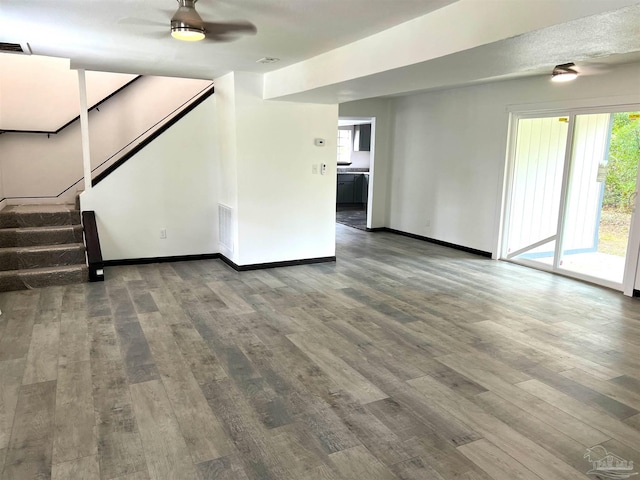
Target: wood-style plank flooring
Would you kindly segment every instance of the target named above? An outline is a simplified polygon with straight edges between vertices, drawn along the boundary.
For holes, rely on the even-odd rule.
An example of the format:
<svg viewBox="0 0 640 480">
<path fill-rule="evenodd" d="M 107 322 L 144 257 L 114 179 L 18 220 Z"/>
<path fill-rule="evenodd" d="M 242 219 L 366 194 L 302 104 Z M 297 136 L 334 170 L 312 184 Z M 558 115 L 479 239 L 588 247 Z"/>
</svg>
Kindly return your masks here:
<svg viewBox="0 0 640 480">
<path fill-rule="evenodd" d="M 586 449 L 598 446 L 640 466 L 640 303 L 615 292 L 503 262 L 498 262 L 388 233 L 368 233 L 338 225 L 338 263 L 236 273 L 218 260 L 108 268 L 106 282 L 1 294 L 0 304 L 0 480 L 62 479 L 373 480 L 504 480 L 570 480 L 592 478 Z"/>
</svg>

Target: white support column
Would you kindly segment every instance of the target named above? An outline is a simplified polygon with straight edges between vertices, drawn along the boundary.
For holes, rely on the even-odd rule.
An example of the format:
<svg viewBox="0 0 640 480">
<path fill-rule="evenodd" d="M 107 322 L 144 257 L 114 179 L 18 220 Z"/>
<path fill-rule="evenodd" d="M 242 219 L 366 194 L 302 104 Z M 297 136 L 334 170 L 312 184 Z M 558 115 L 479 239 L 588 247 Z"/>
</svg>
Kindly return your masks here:
<svg viewBox="0 0 640 480">
<path fill-rule="evenodd" d="M 91 190 L 92 186 L 91 164 L 90 155 L 90 146 L 89 133 L 88 114 L 85 71 L 84 69 L 78 69 L 78 74 L 80 101 L 80 114 L 81 136 L 83 157 L 84 177 L 84 185 L 85 191 Z"/>
</svg>

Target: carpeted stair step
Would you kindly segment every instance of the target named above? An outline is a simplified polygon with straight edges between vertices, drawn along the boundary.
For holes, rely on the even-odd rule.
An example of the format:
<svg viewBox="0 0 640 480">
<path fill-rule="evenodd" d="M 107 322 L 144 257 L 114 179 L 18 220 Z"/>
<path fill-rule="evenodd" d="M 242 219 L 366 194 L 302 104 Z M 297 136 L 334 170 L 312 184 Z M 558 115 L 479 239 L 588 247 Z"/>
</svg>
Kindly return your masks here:
<svg viewBox="0 0 640 480">
<path fill-rule="evenodd" d="M 76 205 L 31 205 L 9 206 L 0 211 L 0 291 L 17 290 L 88 282 L 88 269 L 86 265 L 86 255 L 79 209 L 76 201 Z"/>
<path fill-rule="evenodd" d="M 65 226 L 33 227 L 25 228 L 8 228 L 0 229 L 0 248 L 15 247 L 26 247 L 42 245 L 57 245 L 83 242 L 83 231 L 81 225 L 67 225 Z"/>
<path fill-rule="evenodd" d="M 23 270 L 0 271 L 0 291 L 8 291 L 29 289 L 72 284 L 88 282 L 88 268 L 84 265 L 72 265 L 70 266 L 48 268 L 39 268 Z"/>
<path fill-rule="evenodd" d="M 86 261 L 85 252 L 85 246 L 81 243 L 74 244 L 54 245 L 23 247 L 18 247 L 0 248 L 0 271 L 11 271 L 9 270 L 44 268 L 80 264 L 85 265 Z"/>
<path fill-rule="evenodd" d="M 21 206 L 9 206 L 0 211 L 0 228 L 21 228 L 51 226 L 74 225 L 80 224 L 80 212 L 76 209 L 74 205 L 23 205 Z"/>
</svg>

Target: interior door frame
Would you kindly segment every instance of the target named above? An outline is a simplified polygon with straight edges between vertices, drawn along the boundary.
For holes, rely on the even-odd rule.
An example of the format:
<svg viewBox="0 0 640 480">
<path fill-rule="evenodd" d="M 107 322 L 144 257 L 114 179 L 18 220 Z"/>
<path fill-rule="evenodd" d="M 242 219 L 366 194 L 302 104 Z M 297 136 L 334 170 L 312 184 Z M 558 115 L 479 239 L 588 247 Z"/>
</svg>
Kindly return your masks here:
<svg viewBox="0 0 640 480">
<path fill-rule="evenodd" d="M 498 241 L 498 259 L 596 284 L 621 291 L 624 295 L 633 296 L 635 284 L 635 279 L 640 259 L 640 225 L 640 195 L 636 195 L 633 214 L 631 218 L 624 273 L 622 283 L 613 282 L 588 275 L 563 269 L 558 265 L 562 248 L 567 209 L 567 196 L 570 179 L 576 116 L 581 115 L 640 111 L 640 102 L 632 102 L 626 103 L 603 105 L 577 106 L 572 107 L 559 105 L 554 108 L 539 110 L 534 109 L 511 112 L 509 118 L 509 126 L 502 207 Z M 515 155 L 519 121 L 522 119 L 547 118 L 552 117 L 567 117 L 569 121 L 566 143 L 559 214 L 553 265 L 547 265 L 525 259 L 508 258 L 507 243 L 515 168 Z M 636 191 L 640 190 L 640 161 L 636 183 Z"/>
<path fill-rule="evenodd" d="M 370 156 L 370 163 L 368 179 L 367 198 L 367 212 L 366 227 L 371 230 L 372 226 L 373 214 L 374 186 L 376 152 L 376 144 L 375 140 L 376 136 L 376 116 L 356 116 L 342 115 L 337 118 L 340 120 L 358 122 L 355 124 L 364 123 L 371 123 Z M 337 129 L 341 129 L 339 125 Z"/>
</svg>

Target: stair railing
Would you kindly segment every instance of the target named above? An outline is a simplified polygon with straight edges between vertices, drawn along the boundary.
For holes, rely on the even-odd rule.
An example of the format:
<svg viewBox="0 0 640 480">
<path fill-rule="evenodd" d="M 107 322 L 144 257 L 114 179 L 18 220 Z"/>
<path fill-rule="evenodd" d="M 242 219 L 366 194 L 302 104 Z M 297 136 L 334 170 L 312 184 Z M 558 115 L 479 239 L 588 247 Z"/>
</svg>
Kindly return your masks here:
<svg viewBox="0 0 640 480">
<path fill-rule="evenodd" d="M 174 124 L 195 108 L 207 98 L 214 93 L 214 89 L 213 82 L 190 98 L 136 137 L 113 154 L 101 163 L 92 169 L 92 174 L 111 161 L 119 154 L 138 141 L 150 132 L 154 132 L 145 138 L 120 158 L 116 160 L 103 171 L 97 175 L 92 180 L 92 185 L 96 185 L 112 172 L 136 154 Z M 52 199 L 59 198 L 84 180 L 84 177 L 79 179 L 57 195 L 43 196 L 7 197 L 0 199 L 0 202 L 10 199 Z M 21 132 L 24 133 L 58 133 L 56 132 Z M 16 132 L 4 130 L 0 133 L 16 133 Z M 115 93 L 106 98 L 112 98 Z M 66 125 L 71 123 L 76 120 L 73 120 Z"/>
</svg>

